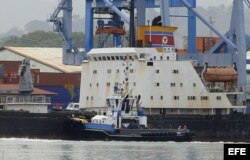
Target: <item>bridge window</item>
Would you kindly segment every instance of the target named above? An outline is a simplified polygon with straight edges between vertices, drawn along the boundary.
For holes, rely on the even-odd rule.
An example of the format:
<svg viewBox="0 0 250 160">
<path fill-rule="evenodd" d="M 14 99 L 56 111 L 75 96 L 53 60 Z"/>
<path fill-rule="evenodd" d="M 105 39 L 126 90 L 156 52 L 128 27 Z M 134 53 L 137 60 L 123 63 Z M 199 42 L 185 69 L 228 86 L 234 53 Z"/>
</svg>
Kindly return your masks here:
<svg viewBox="0 0 250 160">
<path fill-rule="evenodd" d="M 112 59 L 108 56 L 107 55 L 107 60 L 111 60 Z"/>
<path fill-rule="evenodd" d="M 110 59 L 115 60 L 115 57 L 113 56 L 110 57 L 112 58 Z"/>
<path fill-rule="evenodd" d="M 102 60 L 101 57 L 98 57 L 98 60 L 101 61 Z"/>
<path fill-rule="evenodd" d="M 173 96 L 173 100 L 179 100 L 179 96 Z"/>
<path fill-rule="evenodd" d="M 203 100 L 208 100 L 208 96 L 201 96 L 200 99 Z"/>
<path fill-rule="evenodd" d="M 171 87 L 175 87 L 175 83 L 171 83 L 170 85 Z"/>
<path fill-rule="evenodd" d="M 188 100 L 196 100 L 196 97 L 194 96 L 188 96 Z"/>
<path fill-rule="evenodd" d="M 98 61 L 97 57 L 94 57 L 94 61 Z"/>
<path fill-rule="evenodd" d="M 106 61 L 106 57 L 104 56 L 103 55 L 102 60 Z"/>
<path fill-rule="evenodd" d="M 172 73 L 177 74 L 178 74 L 178 70 L 176 69 L 174 69 L 173 71 L 172 69 Z"/>
<path fill-rule="evenodd" d="M 153 62 L 147 62 L 147 66 L 153 66 Z"/>
<path fill-rule="evenodd" d="M 121 56 L 120 55 L 120 60 L 124 60 L 123 56 Z M 118 56 L 115 57 L 118 57 L 117 61 L 118 59 L 119 61 L 119 57 Z"/>
</svg>

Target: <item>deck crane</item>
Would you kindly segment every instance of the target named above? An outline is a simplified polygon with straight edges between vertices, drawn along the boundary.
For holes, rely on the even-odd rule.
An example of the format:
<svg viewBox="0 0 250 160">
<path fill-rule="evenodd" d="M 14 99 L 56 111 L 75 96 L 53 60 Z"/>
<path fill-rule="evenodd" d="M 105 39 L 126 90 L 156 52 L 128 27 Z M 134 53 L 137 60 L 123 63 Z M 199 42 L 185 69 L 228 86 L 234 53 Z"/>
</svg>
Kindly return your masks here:
<svg viewBox="0 0 250 160">
<path fill-rule="evenodd" d="M 72 0 L 60 0 L 60 1 L 57 7 L 54 11 L 52 15 L 49 17 L 48 21 L 53 23 L 55 28 L 54 27 L 54 31 L 58 32 L 61 36 L 63 40 L 63 64 L 72 65 L 80 65 L 84 56 L 84 52 L 83 51 L 79 51 L 79 49 L 73 45 L 72 40 Z M 63 11 L 63 17 L 58 17 L 58 16 L 61 11 Z"/>
</svg>

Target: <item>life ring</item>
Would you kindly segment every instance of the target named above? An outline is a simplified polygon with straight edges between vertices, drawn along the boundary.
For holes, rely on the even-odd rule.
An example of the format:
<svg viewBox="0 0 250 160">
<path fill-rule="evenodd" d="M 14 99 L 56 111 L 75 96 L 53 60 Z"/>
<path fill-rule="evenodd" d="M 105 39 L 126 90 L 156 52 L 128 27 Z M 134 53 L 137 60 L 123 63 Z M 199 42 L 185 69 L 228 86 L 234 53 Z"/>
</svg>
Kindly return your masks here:
<svg viewBox="0 0 250 160">
<path fill-rule="evenodd" d="M 167 36 L 163 36 L 162 41 L 163 44 L 167 44 L 168 42 L 168 37 Z"/>
</svg>

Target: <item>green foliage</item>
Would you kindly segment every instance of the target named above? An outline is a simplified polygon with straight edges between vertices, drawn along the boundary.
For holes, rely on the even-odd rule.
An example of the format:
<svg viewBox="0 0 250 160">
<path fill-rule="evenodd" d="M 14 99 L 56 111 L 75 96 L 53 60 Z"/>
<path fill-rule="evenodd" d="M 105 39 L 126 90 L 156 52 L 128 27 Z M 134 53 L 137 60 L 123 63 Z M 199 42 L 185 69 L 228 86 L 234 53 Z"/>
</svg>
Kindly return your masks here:
<svg viewBox="0 0 250 160">
<path fill-rule="evenodd" d="M 62 41 L 63 41 L 59 34 L 54 32 L 36 31 L 24 35 L 20 37 L 14 36 L 12 36 L 8 38 L 3 42 L 3 46 L 23 47 L 62 47 Z M 73 33 L 73 44 L 78 47 L 80 47 L 82 48 L 84 44 L 84 34 L 80 32 L 76 32 L 78 33 Z"/>
</svg>

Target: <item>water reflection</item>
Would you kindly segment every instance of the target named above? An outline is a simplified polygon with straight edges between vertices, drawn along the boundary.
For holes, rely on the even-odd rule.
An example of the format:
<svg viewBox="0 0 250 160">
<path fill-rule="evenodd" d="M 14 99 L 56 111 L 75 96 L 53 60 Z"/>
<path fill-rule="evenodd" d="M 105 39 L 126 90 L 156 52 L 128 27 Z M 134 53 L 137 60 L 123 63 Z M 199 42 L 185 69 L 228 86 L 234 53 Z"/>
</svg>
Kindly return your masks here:
<svg viewBox="0 0 250 160">
<path fill-rule="evenodd" d="M 72 154 L 73 152 L 73 145 L 71 144 L 62 144 L 61 147 L 61 153 L 62 153 L 59 157 L 61 158 L 59 159 L 66 160 L 73 160 Z"/>
<path fill-rule="evenodd" d="M 128 160 L 133 159 L 142 160 L 153 159 L 166 160 L 164 159 L 173 160 L 179 159 L 188 160 L 218 160 L 223 159 L 223 143 L 186 143 L 164 142 L 112 142 L 92 141 L 88 142 L 84 141 L 32 141 L 27 140 L 25 141 L 19 139 L 11 140 L 4 140 L 0 139 L 0 159 L 11 159 L 28 160 L 26 159 L 34 160 L 32 159 L 41 160 L 79 160 L 90 159 L 101 160 L 106 159 L 115 160 L 119 159 Z"/>
</svg>

